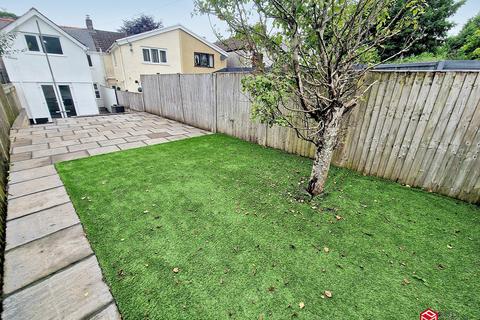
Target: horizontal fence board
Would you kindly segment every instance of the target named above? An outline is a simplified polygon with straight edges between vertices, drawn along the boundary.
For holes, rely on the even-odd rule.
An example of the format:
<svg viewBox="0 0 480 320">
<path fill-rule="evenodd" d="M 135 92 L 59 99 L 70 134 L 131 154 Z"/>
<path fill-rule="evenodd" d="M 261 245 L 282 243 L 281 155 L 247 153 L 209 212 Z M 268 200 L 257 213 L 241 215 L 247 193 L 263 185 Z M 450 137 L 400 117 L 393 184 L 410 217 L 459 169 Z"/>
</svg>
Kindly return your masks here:
<svg viewBox="0 0 480 320">
<path fill-rule="evenodd" d="M 480 165 L 479 161 L 480 137 L 480 79 L 478 72 L 468 71 L 445 72 L 441 71 L 402 71 L 369 73 L 365 84 L 373 83 L 354 109 L 348 112 L 343 120 L 333 160 L 334 164 L 367 174 L 385 178 L 472 202 L 478 202 L 480 198 Z M 223 133 L 262 145 L 280 149 L 307 157 L 313 157 L 315 152 L 314 145 L 300 139 L 293 129 L 278 126 L 268 127 L 251 118 L 251 103 L 249 97 L 242 90 L 242 78 L 249 75 L 242 73 L 218 73 L 199 75 L 142 75 L 144 110 L 148 112 L 216 132 Z"/>
</svg>

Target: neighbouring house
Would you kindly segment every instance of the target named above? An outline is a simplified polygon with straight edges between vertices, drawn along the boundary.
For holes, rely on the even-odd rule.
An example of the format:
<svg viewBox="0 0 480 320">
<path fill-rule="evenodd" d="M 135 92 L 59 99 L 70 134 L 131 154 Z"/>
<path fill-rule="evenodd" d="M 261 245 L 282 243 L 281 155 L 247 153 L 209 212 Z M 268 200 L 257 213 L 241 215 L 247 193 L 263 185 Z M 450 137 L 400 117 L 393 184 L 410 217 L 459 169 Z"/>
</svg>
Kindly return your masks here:
<svg viewBox="0 0 480 320">
<path fill-rule="evenodd" d="M 105 67 L 104 61 L 107 54 L 107 50 L 115 40 L 126 37 L 126 33 L 108 31 L 95 29 L 93 26 L 93 22 L 89 15 L 87 15 L 85 20 L 86 28 L 73 27 L 69 26 L 61 26 L 62 29 L 86 46 L 88 48 L 87 55 L 87 62 L 92 75 L 93 84 L 97 105 L 101 111 L 102 109 L 108 105 L 116 103 L 115 95 L 114 93 L 107 84 L 108 78 L 106 78 Z"/>
<path fill-rule="evenodd" d="M 232 38 L 227 39 L 215 42 L 216 45 L 221 48 L 228 53 L 227 64 L 227 69 L 240 68 L 251 68 L 252 66 L 251 55 L 247 49 L 246 42 L 239 39 Z"/>
<path fill-rule="evenodd" d="M 116 40 L 108 50 L 109 55 L 105 57 L 105 65 L 107 81 L 110 86 L 115 86 L 121 89 L 136 92 L 141 88 L 140 74 L 202 73 L 211 73 L 226 67 L 227 52 L 181 25 L 174 26 L 157 29 Z"/>
<path fill-rule="evenodd" d="M 10 53 L 2 58 L 11 83 L 15 85 L 22 105 L 26 108 L 28 116 L 34 123 L 50 121 L 54 118 L 98 114 L 99 111 L 95 96 L 94 83 L 91 70 L 88 64 L 87 56 L 89 48 L 79 41 L 34 8 L 32 8 L 17 19 L 3 26 L 2 32 L 12 32 L 16 34 Z"/>
</svg>

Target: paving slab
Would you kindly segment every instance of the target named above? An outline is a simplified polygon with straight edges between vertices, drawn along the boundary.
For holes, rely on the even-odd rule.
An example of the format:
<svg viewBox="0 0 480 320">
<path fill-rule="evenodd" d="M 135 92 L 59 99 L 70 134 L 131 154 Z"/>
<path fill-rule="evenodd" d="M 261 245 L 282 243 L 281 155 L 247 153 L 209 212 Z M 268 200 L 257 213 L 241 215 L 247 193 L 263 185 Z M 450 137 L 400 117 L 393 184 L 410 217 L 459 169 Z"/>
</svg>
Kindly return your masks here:
<svg viewBox="0 0 480 320">
<path fill-rule="evenodd" d="M 59 147 L 57 148 L 51 148 L 44 150 L 33 151 L 32 154 L 32 158 L 46 157 L 54 155 L 67 153 L 68 151 L 66 147 Z"/>
<path fill-rule="evenodd" d="M 46 166 L 52 163 L 52 161 L 50 157 L 41 157 L 43 158 L 39 158 L 22 161 L 19 161 L 11 163 L 9 168 L 10 172 L 19 171 L 34 168 L 45 166 Z"/>
<path fill-rule="evenodd" d="M 32 158 L 32 152 L 26 152 L 22 153 L 12 154 L 10 157 L 10 161 L 12 162 L 28 160 Z"/>
<path fill-rule="evenodd" d="M 113 145 L 110 146 L 100 147 L 87 150 L 88 152 L 91 156 L 96 155 L 108 153 L 117 151 L 121 151 L 120 150 L 117 146 Z"/>
<path fill-rule="evenodd" d="M 71 320 L 87 318 L 106 306 L 111 304 L 113 299 L 106 285 L 102 280 L 102 275 L 95 256 L 90 257 L 56 274 L 45 280 L 16 293 L 5 298 L 2 319 L 6 320 L 15 319 L 67 319 Z"/>
<path fill-rule="evenodd" d="M 138 142 L 132 142 L 121 144 L 118 145 L 119 148 L 123 150 L 125 150 L 135 148 L 146 146 L 146 144 L 140 141 L 136 141 Z"/>
<path fill-rule="evenodd" d="M 9 200 L 7 210 L 7 221 L 14 219 L 39 211 L 43 210 L 62 204 L 70 202 L 70 200 L 64 187 L 59 187 L 57 188 L 51 189 L 44 191 Z"/>
<path fill-rule="evenodd" d="M 170 133 L 166 132 L 157 132 L 159 133 L 155 133 L 147 134 L 147 136 L 151 139 L 160 138 L 171 137 L 172 135 Z"/>
<path fill-rule="evenodd" d="M 44 177 L 18 183 L 9 184 L 8 189 L 9 201 L 15 198 L 26 195 L 53 188 L 62 186 L 63 184 L 61 180 L 58 175 L 52 175 Z"/>
<path fill-rule="evenodd" d="M 89 319 L 90 320 L 121 320 L 121 317 L 117 309 L 116 305 L 113 303 L 106 308 L 100 312 Z"/>
<path fill-rule="evenodd" d="M 13 147 L 12 154 L 15 154 L 20 153 L 33 151 L 42 150 L 48 149 L 48 144 L 46 143 L 42 143 L 44 144 L 37 144 L 22 146 L 17 147 Z"/>
<path fill-rule="evenodd" d="M 102 141 L 97 142 L 102 146 L 107 146 L 116 145 L 128 142 L 123 138 L 118 138 L 110 140 Z"/>
<path fill-rule="evenodd" d="M 43 237 L 60 230 L 81 223 L 74 209 L 73 205 L 70 202 L 47 209 L 16 219 L 7 222 L 6 227 L 6 246 L 5 250 L 10 250 L 18 246 Z"/>
<path fill-rule="evenodd" d="M 10 171 L 9 178 L 9 183 L 16 183 L 20 182 L 34 179 L 45 176 L 57 174 L 57 173 L 53 165 L 47 165 L 49 166 L 44 166 L 30 169 L 21 171 L 11 172 Z"/>
<path fill-rule="evenodd" d="M 67 153 L 65 154 L 55 155 L 51 157 L 52 159 L 50 160 L 54 163 L 65 161 L 78 159 L 86 157 L 90 156 L 89 155 L 86 150 L 82 150 L 80 151 Z"/>
<path fill-rule="evenodd" d="M 88 256 L 94 254 L 85 236 L 81 225 L 76 225 L 69 228 L 61 230 L 48 236 L 13 249 L 5 253 L 4 263 L 5 273 L 3 289 L 4 295 L 7 295 L 34 282 L 60 270 Z"/>
</svg>

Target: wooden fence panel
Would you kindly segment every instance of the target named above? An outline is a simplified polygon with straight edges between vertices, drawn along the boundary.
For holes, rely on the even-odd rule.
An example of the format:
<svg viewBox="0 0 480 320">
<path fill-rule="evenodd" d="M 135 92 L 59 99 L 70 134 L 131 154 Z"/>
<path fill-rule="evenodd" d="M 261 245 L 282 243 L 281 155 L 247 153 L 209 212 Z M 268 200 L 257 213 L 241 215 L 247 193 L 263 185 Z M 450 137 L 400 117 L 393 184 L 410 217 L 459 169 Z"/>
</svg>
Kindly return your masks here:
<svg viewBox="0 0 480 320">
<path fill-rule="evenodd" d="M 215 98 L 213 74 L 185 74 L 180 77 L 180 89 L 184 115 L 184 122 L 188 123 L 199 128 L 210 130 L 214 130 L 215 124 L 214 112 L 215 104 Z"/>
<path fill-rule="evenodd" d="M 345 116 L 333 160 L 334 164 L 367 174 L 382 177 L 473 202 L 480 202 L 480 77 L 478 72 L 419 71 L 415 72 L 400 71 L 372 72 L 366 80 L 366 84 L 376 81 L 356 107 Z M 142 76 L 145 111 L 203 128 L 227 134 L 263 145 L 310 157 L 314 156 L 314 145 L 298 138 L 293 129 L 275 126 L 270 128 L 251 119 L 251 105 L 248 95 L 242 92 L 241 79 L 247 75 L 241 73 L 220 73 L 204 75 L 154 75 Z"/>
<path fill-rule="evenodd" d="M 141 93 L 130 92 L 124 91 L 117 91 L 117 95 L 119 104 L 129 108 L 136 111 L 145 111 L 144 107 L 143 96 Z"/>
</svg>

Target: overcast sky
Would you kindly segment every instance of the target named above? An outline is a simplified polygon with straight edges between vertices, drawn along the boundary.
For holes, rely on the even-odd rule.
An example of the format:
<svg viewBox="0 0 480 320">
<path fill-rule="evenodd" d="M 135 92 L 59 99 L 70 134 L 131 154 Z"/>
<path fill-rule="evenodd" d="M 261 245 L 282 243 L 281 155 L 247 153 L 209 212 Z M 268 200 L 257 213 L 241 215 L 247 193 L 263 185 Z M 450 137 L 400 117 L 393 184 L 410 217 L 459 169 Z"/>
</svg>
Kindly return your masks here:
<svg viewBox="0 0 480 320">
<path fill-rule="evenodd" d="M 87 0 L 65 1 L 43 0 L 13 0 L 0 4 L 0 8 L 13 12 L 19 16 L 33 6 L 56 23 L 60 25 L 83 27 L 86 13 L 90 15 L 96 29 L 116 31 L 124 19 L 134 17 L 143 13 L 152 15 L 166 26 L 177 24 L 182 24 L 196 33 L 212 41 L 217 40 L 211 28 L 209 20 L 206 16 L 192 16 L 193 0 L 151 0 L 133 1 Z M 452 19 L 457 25 L 449 34 L 455 34 L 460 30 L 462 25 L 470 18 L 480 11 L 480 0 L 468 0 Z M 225 29 L 223 25 L 214 19 L 212 22 L 221 29 Z"/>
</svg>

